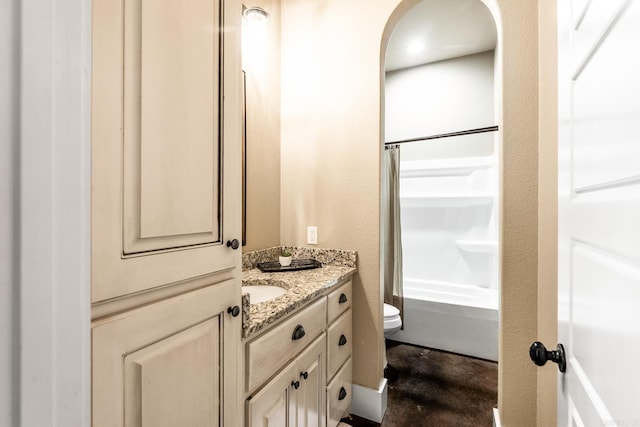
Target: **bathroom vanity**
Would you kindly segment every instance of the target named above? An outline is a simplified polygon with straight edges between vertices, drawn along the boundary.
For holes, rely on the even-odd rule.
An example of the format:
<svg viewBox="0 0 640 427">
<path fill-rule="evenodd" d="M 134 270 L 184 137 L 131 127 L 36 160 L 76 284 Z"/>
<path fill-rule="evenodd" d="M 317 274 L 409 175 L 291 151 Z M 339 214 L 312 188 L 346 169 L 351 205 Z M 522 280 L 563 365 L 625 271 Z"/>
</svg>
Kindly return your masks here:
<svg viewBox="0 0 640 427">
<path fill-rule="evenodd" d="M 243 340 L 245 363 L 244 397 L 245 405 L 245 425 L 252 427 L 272 425 L 307 426 L 336 426 L 350 408 L 351 398 L 352 286 L 351 278 L 355 273 L 355 252 L 339 251 L 349 255 L 353 262 L 338 261 L 341 265 L 324 264 L 321 268 L 296 272 L 276 273 L 263 273 L 253 267 L 243 271 Z M 251 286 L 275 286 L 286 289 L 282 295 L 251 305 Z"/>
</svg>

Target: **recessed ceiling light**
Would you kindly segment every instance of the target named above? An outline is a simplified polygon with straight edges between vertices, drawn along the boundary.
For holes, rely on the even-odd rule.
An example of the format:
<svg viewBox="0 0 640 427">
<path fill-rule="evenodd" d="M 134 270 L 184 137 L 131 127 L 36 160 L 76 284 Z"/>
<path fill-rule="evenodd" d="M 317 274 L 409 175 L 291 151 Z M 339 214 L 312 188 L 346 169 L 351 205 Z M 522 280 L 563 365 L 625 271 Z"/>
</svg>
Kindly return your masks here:
<svg viewBox="0 0 640 427">
<path fill-rule="evenodd" d="M 424 50 L 425 46 L 423 42 L 419 41 L 413 41 L 407 48 L 407 52 L 411 54 L 415 54 L 420 52 Z"/>
</svg>

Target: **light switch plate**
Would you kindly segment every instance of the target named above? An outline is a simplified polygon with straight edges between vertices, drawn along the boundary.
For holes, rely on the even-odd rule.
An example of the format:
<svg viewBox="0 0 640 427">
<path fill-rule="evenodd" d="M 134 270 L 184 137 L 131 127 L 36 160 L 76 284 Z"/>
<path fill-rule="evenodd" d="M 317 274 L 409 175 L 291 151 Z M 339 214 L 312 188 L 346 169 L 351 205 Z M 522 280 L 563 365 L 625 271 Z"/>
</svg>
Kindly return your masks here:
<svg viewBox="0 0 640 427">
<path fill-rule="evenodd" d="M 307 244 L 317 244 L 317 226 L 308 226 L 307 229 Z"/>
</svg>

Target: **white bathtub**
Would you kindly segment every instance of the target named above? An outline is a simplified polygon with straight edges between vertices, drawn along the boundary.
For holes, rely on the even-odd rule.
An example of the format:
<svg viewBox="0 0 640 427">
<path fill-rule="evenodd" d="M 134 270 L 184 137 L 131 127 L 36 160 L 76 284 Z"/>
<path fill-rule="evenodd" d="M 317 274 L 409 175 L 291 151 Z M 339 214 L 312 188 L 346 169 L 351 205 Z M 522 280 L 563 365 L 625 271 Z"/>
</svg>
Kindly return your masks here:
<svg viewBox="0 0 640 427">
<path fill-rule="evenodd" d="M 498 290 L 475 286 L 437 281 L 404 278 L 404 329 L 392 336 L 392 340 L 429 347 L 496 361 L 498 357 Z"/>
</svg>

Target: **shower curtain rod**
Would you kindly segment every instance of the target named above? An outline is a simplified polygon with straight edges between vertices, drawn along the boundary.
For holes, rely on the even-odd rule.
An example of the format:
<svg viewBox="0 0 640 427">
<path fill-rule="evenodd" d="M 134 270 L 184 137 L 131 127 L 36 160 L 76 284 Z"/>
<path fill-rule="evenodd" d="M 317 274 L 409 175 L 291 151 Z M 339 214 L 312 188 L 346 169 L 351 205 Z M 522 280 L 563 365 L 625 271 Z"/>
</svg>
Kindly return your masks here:
<svg viewBox="0 0 640 427">
<path fill-rule="evenodd" d="M 482 133 L 498 131 L 498 125 L 480 128 L 470 129 L 461 131 L 446 133 L 439 134 L 416 138 L 409 139 L 390 142 L 386 142 L 385 146 L 395 145 L 404 143 L 422 141 L 443 138 L 466 135 Z"/>
</svg>

